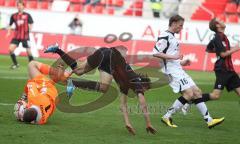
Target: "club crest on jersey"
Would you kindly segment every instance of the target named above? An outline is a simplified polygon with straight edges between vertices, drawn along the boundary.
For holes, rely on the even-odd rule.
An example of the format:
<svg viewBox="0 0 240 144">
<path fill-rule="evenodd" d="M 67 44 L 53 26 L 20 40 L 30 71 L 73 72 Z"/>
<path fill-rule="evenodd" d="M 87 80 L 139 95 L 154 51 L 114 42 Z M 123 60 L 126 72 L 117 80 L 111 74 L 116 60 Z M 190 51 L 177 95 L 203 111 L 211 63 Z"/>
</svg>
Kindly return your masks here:
<svg viewBox="0 0 240 144">
<path fill-rule="evenodd" d="M 218 85 L 219 90 L 222 86 L 223 85 Z"/>
<path fill-rule="evenodd" d="M 26 15 L 21 15 L 23 16 L 20 18 L 25 19 L 28 17 Z"/>
</svg>

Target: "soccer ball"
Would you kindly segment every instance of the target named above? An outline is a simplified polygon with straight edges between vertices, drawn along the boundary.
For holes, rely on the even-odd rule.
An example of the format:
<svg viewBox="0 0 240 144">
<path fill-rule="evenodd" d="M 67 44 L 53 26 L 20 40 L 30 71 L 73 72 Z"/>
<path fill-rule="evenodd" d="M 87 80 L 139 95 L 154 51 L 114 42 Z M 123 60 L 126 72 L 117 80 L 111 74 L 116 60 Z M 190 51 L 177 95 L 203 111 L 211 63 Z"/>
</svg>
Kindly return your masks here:
<svg viewBox="0 0 240 144">
<path fill-rule="evenodd" d="M 14 106 L 14 114 L 17 120 L 19 121 L 23 121 L 23 115 L 26 108 L 27 103 L 23 100 L 18 100 L 16 104 Z"/>
</svg>

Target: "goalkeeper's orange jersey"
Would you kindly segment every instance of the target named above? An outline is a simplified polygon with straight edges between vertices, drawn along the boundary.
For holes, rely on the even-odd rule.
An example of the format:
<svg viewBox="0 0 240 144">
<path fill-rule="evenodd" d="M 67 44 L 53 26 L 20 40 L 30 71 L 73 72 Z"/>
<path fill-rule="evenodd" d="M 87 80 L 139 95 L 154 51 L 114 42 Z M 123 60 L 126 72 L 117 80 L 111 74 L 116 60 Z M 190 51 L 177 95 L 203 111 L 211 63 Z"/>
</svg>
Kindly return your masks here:
<svg viewBox="0 0 240 144">
<path fill-rule="evenodd" d="M 47 76 L 48 72 L 49 74 L 50 66 L 43 64 L 42 64 L 39 69 L 42 74 L 39 75 L 32 79 L 28 80 L 28 81 L 25 87 L 25 92 L 27 95 L 28 102 L 27 103 L 27 108 L 34 107 L 32 106 L 37 107 L 38 111 L 38 115 L 36 120 L 35 123 L 38 124 L 45 124 L 50 116 L 52 115 L 55 109 L 55 101 L 58 94 L 56 87 L 54 86 L 55 82 L 54 82 L 49 78 Z"/>
</svg>

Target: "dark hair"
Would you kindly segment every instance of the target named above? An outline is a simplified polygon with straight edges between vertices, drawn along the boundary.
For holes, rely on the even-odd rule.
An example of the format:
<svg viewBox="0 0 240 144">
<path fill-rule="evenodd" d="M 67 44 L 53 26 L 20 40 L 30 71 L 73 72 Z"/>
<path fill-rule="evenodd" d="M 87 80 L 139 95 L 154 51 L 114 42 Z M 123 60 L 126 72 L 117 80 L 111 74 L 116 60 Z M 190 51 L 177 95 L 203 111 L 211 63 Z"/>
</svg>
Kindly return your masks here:
<svg viewBox="0 0 240 144">
<path fill-rule="evenodd" d="M 37 116 L 37 111 L 33 108 L 28 108 L 30 109 L 26 109 L 23 116 L 23 121 L 27 123 L 29 123 L 35 120 L 36 120 Z"/>
<path fill-rule="evenodd" d="M 23 4 L 21 5 L 25 6 L 25 4 L 23 0 L 18 0 L 17 3 L 18 4 Z"/>
<path fill-rule="evenodd" d="M 217 22 L 216 18 L 213 18 L 209 23 L 209 29 L 215 32 L 217 32 L 217 26 L 216 25 L 218 24 L 218 20 Z"/>
<path fill-rule="evenodd" d="M 169 26 L 173 25 L 172 24 L 172 23 L 180 21 L 184 21 L 184 18 L 182 16 L 178 15 L 176 15 L 172 16 L 169 20 Z"/>
</svg>

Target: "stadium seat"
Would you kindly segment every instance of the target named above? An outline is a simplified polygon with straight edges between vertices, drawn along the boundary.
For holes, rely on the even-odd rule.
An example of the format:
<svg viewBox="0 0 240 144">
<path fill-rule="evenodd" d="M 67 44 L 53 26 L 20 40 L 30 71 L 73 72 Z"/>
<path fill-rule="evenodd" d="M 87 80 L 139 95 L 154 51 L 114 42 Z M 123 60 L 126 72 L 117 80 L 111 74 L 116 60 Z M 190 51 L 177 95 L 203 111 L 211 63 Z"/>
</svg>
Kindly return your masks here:
<svg viewBox="0 0 240 144">
<path fill-rule="evenodd" d="M 109 7 L 107 10 L 107 14 L 112 15 L 114 15 L 114 8 L 113 7 Z"/>
<path fill-rule="evenodd" d="M 0 6 L 4 6 L 5 4 L 5 0 L 0 0 Z"/>
<path fill-rule="evenodd" d="M 225 9 L 225 13 L 229 14 L 233 14 L 237 12 L 237 7 L 236 3 L 227 3 Z"/>
<path fill-rule="evenodd" d="M 48 9 L 49 7 L 49 2 L 45 1 L 42 1 L 40 5 L 40 8 L 43 9 Z"/>
<path fill-rule="evenodd" d="M 78 0 L 81 2 L 79 3 L 85 4 L 86 2 L 86 0 Z"/>
<path fill-rule="evenodd" d="M 133 14 L 133 10 L 131 9 L 127 9 L 123 14 L 127 16 L 132 16 Z"/>
<path fill-rule="evenodd" d="M 38 2 L 39 1 L 28 1 L 26 4 L 26 8 L 35 9 L 37 8 Z"/>
<path fill-rule="evenodd" d="M 106 5 L 110 5 L 109 6 L 113 5 L 113 0 L 106 0 Z"/>
<path fill-rule="evenodd" d="M 15 7 L 16 5 L 16 0 L 10 0 L 6 2 L 5 1 L 5 6 L 10 7 Z"/>
<path fill-rule="evenodd" d="M 86 5 L 85 8 L 85 12 L 88 13 L 92 13 L 93 11 L 93 6 L 91 5 Z"/>
<path fill-rule="evenodd" d="M 97 5 L 93 8 L 95 9 L 95 13 L 100 14 L 102 14 L 104 9 L 105 8 L 101 5 Z"/>
<path fill-rule="evenodd" d="M 226 20 L 226 15 L 224 14 L 220 14 L 216 16 L 218 17 L 217 18 L 225 22 Z"/>
<path fill-rule="evenodd" d="M 69 0 L 70 3 L 80 3 L 80 0 Z"/>
<path fill-rule="evenodd" d="M 124 4 L 124 0 L 115 0 L 115 1 L 114 5 L 118 7 L 122 7 Z"/>
<path fill-rule="evenodd" d="M 78 12 L 82 12 L 83 10 L 83 5 L 81 4 L 71 4 L 72 9 L 71 7 L 70 10 L 71 11 Z"/>
<path fill-rule="evenodd" d="M 226 21 L 226 22 L 233 23 L 238 23 L 238 15 L 236 14 L 230 14 L 232 15 L 228 15 Z"/>
<path fill-rule="evenodd" d="M 237 12 L 240 16 L 240 4 L 237 9 Z"/>
</svg>

